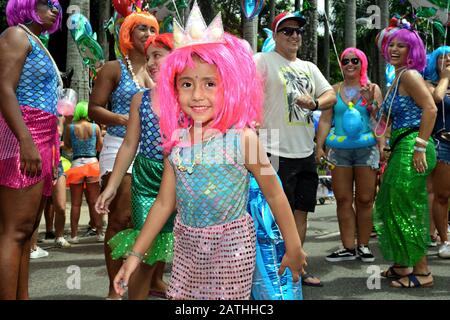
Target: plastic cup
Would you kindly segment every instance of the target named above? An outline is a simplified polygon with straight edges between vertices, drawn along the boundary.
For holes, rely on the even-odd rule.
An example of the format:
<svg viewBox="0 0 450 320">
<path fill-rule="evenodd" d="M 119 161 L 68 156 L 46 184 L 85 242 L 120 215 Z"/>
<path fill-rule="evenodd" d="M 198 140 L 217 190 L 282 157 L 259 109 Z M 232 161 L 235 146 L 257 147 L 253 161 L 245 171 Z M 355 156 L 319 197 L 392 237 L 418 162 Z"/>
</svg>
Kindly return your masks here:
<svg viewBox="0 0 450 320">
<path fill-rule="evenodd" d="M 74 110 L 77 103 L 77 94 L 75 90 L 68 88 L 70 89 L 64 89 L 61 91 L 61 95 L 58 101 L 57 108 L 58 113 L 62 115 L 63 116 L 70 116 L 74 114 Z"/>
</svg>

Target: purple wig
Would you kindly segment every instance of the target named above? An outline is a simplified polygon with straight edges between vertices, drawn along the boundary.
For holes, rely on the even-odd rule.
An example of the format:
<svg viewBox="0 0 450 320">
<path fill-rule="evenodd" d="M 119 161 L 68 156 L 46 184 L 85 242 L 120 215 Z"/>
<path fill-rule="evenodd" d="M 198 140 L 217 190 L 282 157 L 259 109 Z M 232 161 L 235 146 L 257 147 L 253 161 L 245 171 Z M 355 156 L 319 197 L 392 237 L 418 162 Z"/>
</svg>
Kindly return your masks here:
<svg viewBox="0 0 450 320">
<path fill-rule="evenodd" d="M 215 129 L 223 133 L 229 128 L 240 129 L 253 126 L 253 121 L 261 121 L 261 114 L 264 94 L 261 78 L 257 75 L 256 66 L 247 44 L 241 39 L 226 33 L 224 37 L 226 43 L 211 43 L 182 47 L 174 50 L 167 56 L 161 66 L 156 91 L 157 97 L 165 97 L 159 99 L 160 119 L 160 125 L 164 151 L 169 152 L 178 141 L 177 129 L 186 128 L 192 123 L 186 119 L 180 106 L 176 89 L 176 78 L 187 68 L 195 67 L 194 55 L 198 57 L 205 62 L 216 66 L 219 76 L 218 95 L 216 99 L 216 113 L 212 122 L 211 129 Z M 184 121 L 180 121 L 180 115 L 185 119 Z"/>
<path fill-rule="evenodd" d="M 407 29 L 400 29 L 391 34 L 387 41 L 387 43 L 383 50 L 383 55 L 385 60 L 389 62 L 389 58 L 388 51 L 390 43 L 395 39 L 406 44 L 409 49 L 407 60 L 407 69 L 414 69 L 421 72 L 425 69 L 426 65 L 426 52 L 423 41 L 415 31 L 411 31 Z"/>
<path fill-rule="evenodd" d="M 19 24 L 26 24 L 32 22 L 43 24 L 36 11 L 36 7 L 39 0 L 9 0 L 6 9 L 7 21 L 10 26 L 15 26 Z M 59 0 L 48 0 L 52 2 L 54 6 L 58 8 L 59 13 L 56 21 L 52 27 L 48 30 L 44 30 L 51 34 L 58 30 L 60 28 L 62 19 L 62 9 L 58 1 Z"/>
<path fill-rule="evenodd" d="M 352 53 L 361 61 L 360 78 L 359 82 L 360 82 L 361 87 L 367 85 L 368 81 L 367 73 L 368 67 L 368 60 L 364 52 L 358 49 L 353 47 L 349 47 L 343 51 L 340 57 L 341 62 L 342 60 L 347 54 Z"/>
</svg>

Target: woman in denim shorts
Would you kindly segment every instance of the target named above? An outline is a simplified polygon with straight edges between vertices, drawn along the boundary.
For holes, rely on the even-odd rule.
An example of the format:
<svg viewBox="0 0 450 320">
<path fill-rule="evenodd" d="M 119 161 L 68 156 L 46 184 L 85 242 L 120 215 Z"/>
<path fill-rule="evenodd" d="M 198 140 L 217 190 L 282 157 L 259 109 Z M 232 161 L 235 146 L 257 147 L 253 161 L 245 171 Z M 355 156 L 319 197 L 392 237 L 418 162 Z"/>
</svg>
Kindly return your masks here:
<svg viewBox="0 0 450 320">
<path fill-rule="evenodd" d="M 341 67 L 344 77 L 344 81 L 333 86 L 337 95 L 337 102 L 333 108 L 322 112 L 317 137 L 316 156 L 318 160 L 325 155 L 324 148 L 324 142 L 330 149 L 330 159 L 337 166 L 332 171 L 332 185 L 337 204 L 337 214 L 343 248 L 336 251 L 327 256 L 326 260 L 332 262 L 354 260 L 358 257 L 364 262 L 374 262 L 374 257 L 368 246 L 372 226 L 371 217 L 376 185 L 376 174 L 379 167 L 380 156 L 379 147 L 371 128 L 371 115 L 382 101 L 381 91 L 377 85 L 368 82 L 367 75 L 368 64 L 366 55 L 361 51 L 355 48 L 347 48 L 341 55 Z M 355 232 L 357 236 L 357 246 L 355 246 Z M 333 122 L 335 128 L 331 128 Z"/>
<path fill-rule="evenodd" d="M 450 193 L 450 89 L 450 46 L 442 46 L 434 51 L 428 56 L 427 67 L 425 71 L 425 77 L 429 82 L 429 87 L 431 91 L 438 110 L 435 126 L 433 132 L 436 144 L 437 158 L 437 164 L 432 174 L 432 181 L 434 196 L 432 207 L 433 216 L 442 244 L 438 252 L 439 257 L 444 258 L 450 258 L 450 244 L 447 233 L 448 223 L 448 208 Z"/>
</svg>

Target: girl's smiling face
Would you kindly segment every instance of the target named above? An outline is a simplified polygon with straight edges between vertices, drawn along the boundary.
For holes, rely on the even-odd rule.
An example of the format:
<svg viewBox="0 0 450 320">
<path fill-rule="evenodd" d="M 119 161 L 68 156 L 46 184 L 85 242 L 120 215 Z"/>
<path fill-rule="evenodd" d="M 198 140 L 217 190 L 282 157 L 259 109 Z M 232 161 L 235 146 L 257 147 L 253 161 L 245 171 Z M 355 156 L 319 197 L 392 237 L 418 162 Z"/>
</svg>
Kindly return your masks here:
<svg viewBox="0 0 450 320">
<path fill-rule="evenodd" d="M 177 76 L 176 85 L 180 106 L 183 112 L 190 117 L 191 117 L 194 122 L 200 122 L 204 126 L 209 124 L 214 117 L 216 108 L 216 99 L 220 80 L 216 65 L 209 64 L 197 57 L 193 58 L 195 64 L 193 68 L 187 68 Z"/>
</svg>

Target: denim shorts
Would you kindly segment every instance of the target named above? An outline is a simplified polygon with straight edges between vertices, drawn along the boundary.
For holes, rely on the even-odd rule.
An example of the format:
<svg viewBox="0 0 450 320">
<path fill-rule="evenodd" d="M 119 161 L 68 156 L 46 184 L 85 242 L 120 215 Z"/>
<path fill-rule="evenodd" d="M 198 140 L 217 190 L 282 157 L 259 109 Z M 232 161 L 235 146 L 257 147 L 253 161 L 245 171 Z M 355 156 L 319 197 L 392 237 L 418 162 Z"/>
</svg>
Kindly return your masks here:
<svg viewBox="0 0 450 320">
<path fill-rule="evenodd" d="M 437 160 L 446 164 L 450 164 L 450 143 L 444 142 L 443 142 L 440 140 L 435 140 L 436 142 L 436 148 L 437 156 Z"/>
<path fill-rule="evenodd" d="M 348 149 L 335 149 L 331 148 L 329 154 L 329 159 L 334 162 L 336 166 L 341 167 L 364 167 L 368 166 L 375 170 L 379 169 L 380 156 L 379 151 L 376 145 L 362 148 Z"/>
</svg>

